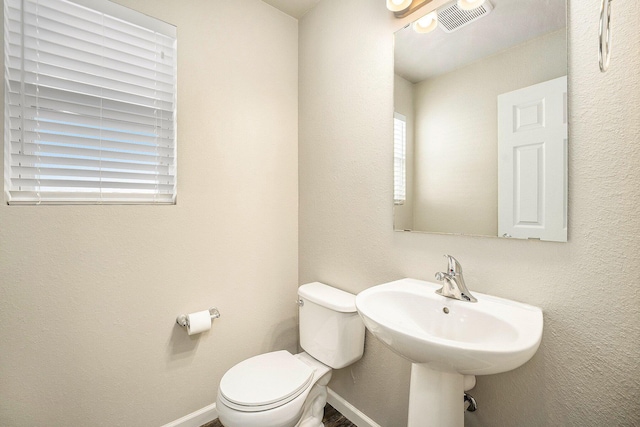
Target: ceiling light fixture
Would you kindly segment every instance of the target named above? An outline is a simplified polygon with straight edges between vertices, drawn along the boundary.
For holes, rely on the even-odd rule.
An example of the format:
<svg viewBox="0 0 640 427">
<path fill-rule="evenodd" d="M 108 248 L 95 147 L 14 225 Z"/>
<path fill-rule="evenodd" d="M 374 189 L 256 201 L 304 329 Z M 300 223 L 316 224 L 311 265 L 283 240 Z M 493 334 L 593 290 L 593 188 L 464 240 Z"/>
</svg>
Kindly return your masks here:
<svg viewBox="0 0 640 427">
<path fill-rule="evenodd" d="M 396 18 L 403 18 L 413 13 L 422 7 L 430 3 L 433 0 L 386 0 L 387 9 L 393 12 Z"/>
<path fill-rule="evenodd" d="M 437 12 L 433 11 L 419 19 L 413 23 L 413 30 L 419 33 L 428 33 L 432 31 L 437 27 L 438 23 L 438 19 Z"/>
<path fill-rule="evenodd" d="M 485 1 L 486 0 L 457 0 L 457 5 L 460 9 L 465 10 L 472 10 L 477 8 L 481 6 Z"/>
<path fill-rule="evenodd" d="M 411 5 L 412 1 L 413 0 L 386 0 L 387 9 L 393 12 L 400 12 L 406 9 Z"/>
</svg>

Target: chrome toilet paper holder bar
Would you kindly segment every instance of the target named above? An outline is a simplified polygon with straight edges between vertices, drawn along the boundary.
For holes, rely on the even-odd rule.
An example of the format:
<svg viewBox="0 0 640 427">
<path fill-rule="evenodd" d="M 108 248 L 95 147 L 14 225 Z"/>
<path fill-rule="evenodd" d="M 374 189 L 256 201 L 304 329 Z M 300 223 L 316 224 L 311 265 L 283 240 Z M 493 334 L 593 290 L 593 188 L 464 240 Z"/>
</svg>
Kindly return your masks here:
<svg viewBox="0 0 640 427">
<path fill-rule="evenodd" d="M 179 326 L 183 327 L 187 327 L 188 325 L 188 318 L 186 314 L 181 314 L 176 318 L 176 322 Z M 218 309 L 214 307 L 213 307 L 208 310 L 210 314 L 212 322 L 216 319 L 221 317 L 221 315 Z"/>
</svg>

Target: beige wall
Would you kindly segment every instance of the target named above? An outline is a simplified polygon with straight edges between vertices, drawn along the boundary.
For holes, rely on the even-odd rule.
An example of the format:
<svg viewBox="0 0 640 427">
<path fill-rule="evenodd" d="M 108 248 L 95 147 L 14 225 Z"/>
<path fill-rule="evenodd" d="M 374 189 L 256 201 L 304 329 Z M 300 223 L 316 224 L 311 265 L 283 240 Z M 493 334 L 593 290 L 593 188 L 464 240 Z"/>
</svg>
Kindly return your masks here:
<svg viewBox="0 0 640 427">
<path fill-rule="evenodd" d="M 566 75 L 566 31 L 560 30 L 542 36 L 448 73 L 415 84 L 415 172 L 413 229 L 423 231 L 498 236 L 498 172 L 497 96 L 501 94 Z"/>
<path fill-rule="evenodd" d="M 178 26 L 178 204 L 174 206 L 80 206 L 0 207 L 0 426 L 160 426 L 214 402 L 220 377 L 232 365 L 249 356 L 275 349 L 297 349 L 295 291 L 297 283 L 297 21 L 258 0 L 228 1 L 119 0 L 124 4 Z M 177 314 L 203 310 L 215 304 L 223 314 L 208 333 L 190 337 L 174 323 Z"/>
<path fill-rule="evenodd" d="M 300 282 L 319 280 L 353 292 L 394 279 L 409 277 L 432 280 L 434 273 L 445 267 L 442 254 L 449 253 L 461 260 L 470 289 L 541 306 L 545 314 L 545 329 L 541 348 L 529 363 L 511 372 L 479 378 L 473 393 L 482 409 L 465 415 L 467 426 L 628 426 L 640 424 L 640 312 L 639 308 L 640 270 L 640 88 L 638 69 L 640 57 L 640 2 L 614 4 L 612 17 L 614 28 L 614 49 L 611 70 L 601 75 L 597 64 L 598 0 L 569 2 L 569 109 L 570 113 L 569 192 L 569 240 L 567 244 L 392 232 L 392 191 L 393 33 L 407 21 L 395 21 L 380 0 L 325 0 L 300 20 L 300 132 L 299 136 L 300 182 Z M 364 360 L 335 374 L 331 387 L 384 427 L 398 427 L 406 421 L 410 364 L 384 348 L 368 333 Z"/>
</svg>

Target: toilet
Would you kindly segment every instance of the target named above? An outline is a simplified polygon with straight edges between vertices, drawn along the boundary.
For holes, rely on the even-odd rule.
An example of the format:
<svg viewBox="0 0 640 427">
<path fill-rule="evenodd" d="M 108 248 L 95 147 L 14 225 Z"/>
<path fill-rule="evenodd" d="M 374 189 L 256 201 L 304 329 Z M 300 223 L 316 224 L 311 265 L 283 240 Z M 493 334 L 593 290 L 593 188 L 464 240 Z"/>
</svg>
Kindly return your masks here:
<svg viewBox="0 0 640 427">
<path fill-rule="evenodd" d="M 229 369 L 221 379 L 216 402 L 219 419 L 225 427 L 322 427 L 323 412 L 327 397 L 327 386 L 333 370 L 343 368 L 359 360 L 363 356 L 365 328 L 356 310 L 354 295 L 318 282 L 299 286 L 299 326 L 300 342 L 303 352 L 294 355 L 285 350 L 266 353 L 246 359 Z"/>
</svg>

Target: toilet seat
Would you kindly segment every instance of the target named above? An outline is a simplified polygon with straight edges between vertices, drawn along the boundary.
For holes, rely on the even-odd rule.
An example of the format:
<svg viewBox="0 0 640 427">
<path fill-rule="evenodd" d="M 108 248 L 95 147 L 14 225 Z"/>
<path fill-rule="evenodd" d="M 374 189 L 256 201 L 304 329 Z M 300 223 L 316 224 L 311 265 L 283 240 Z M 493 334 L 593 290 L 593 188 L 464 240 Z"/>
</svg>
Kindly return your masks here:
<svg viewBox="0 0 640 427">
<path fill-rule="evenodd" d="M 223 377 L 220 383 L 219 396 L 229 408 L 245 412 L 254 412 L 263 411 L 281 406 L 293 400 L 305 391 L 311 385 L 314 375 L 314 369 L 287 351 L 277 351 L 252 357 L 239 363 L 230 369 Z"/>
</svg>

